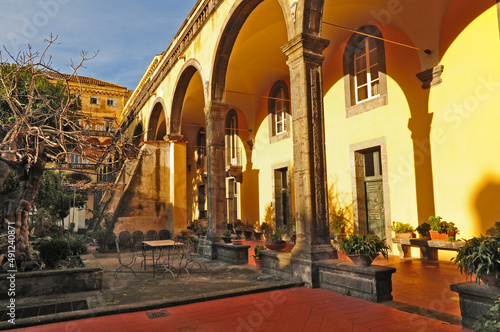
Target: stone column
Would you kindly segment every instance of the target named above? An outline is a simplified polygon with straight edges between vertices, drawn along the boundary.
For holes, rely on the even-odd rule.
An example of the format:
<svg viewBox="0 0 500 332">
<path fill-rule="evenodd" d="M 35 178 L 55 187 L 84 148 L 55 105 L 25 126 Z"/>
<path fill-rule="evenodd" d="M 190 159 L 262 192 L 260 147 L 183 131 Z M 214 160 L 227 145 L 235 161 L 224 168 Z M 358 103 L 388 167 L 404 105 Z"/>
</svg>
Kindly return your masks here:
<svg viewBox="0 0 500 332">
<path fill-rule="evenodd" d="M 297 239 L 292 255 L 291 263 L 294 277 L 299 277 L 310 287 L 319 287 L 319 274 L 316 262 L 320 260 L 336 258 L 336 253 L 330 241 L 329 234 L 329 226 L 326 165 L 325 138 L 322 80 L 322 65 L 324 58 L 322 52 L 328 45 L 330 41 L 311 35 L 302 33 L 291 40 L 281 48 L 288 57 L 287 63 L 290 69 L 291 101 L 294 155 L 295 213 Z"/>
<path fill-rule="evenodd" d="M 226 228 L 227 218 L 226 204 L 225 171 L 225 131 L 224 129 L 225 119 L 229 106 L 221 102 L 216 101 L 212 101 L 205 111 L 207 148 L 207 173 L 208 177 L 207 192 L 208 225 L 207 240 L 207 249 L 203 251 L 206 258 L 213 259 L 212 247 L 211 243 L 219 242 L 221 235 Z"/>
</svg>

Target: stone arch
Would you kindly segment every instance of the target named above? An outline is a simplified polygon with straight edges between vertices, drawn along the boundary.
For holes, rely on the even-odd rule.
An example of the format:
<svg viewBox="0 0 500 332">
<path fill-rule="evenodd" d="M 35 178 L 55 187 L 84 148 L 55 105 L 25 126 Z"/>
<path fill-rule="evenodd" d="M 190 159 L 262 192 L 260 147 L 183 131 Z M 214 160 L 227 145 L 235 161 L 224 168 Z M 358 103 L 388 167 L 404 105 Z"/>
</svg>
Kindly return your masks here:
<svg viewBox="0 0 500 332">
<path fill-rule="evenodd" d="M 264 0 L 238 0 L 233 6 L 223 26 L 223 31 L 219 36 L 213 67 L 211 83 L 211 89 L 210 94 L 211 100 L 223 101 L 226 82 L 226 75 L 230 56 L 240 30 L 249 16 L 253 11 Z M 289 40 L 293 35 L 295 29 L 291 23 L 291 11 L 288 1 L 277 0 L 281 8 L 284 15 L 284 19 Z"/>
<path fill-rule="evenodd" d="M 297 29 L 297 33 L 302 32 L 308 33 L 319 36 L 321 33 L 322 22 L 323 12 L 324 0 L 303 0 L 297 2 L 296 15 L 295 13 L 296 21 L 298 24 Z"/>
<path fill-rule="evenodd" d="M 449 47 L 453 44 L 454 40 L 466 29 L 469 24 L 490 8 L 499 6 L 498 1 L 477 1 L 457 0 L 449 2 L 442 24 L 442 29 L 440 39 L 440 47 L 439 54 L 441 59 L 444 56 Z"/>
<path fill-rule="evenodd" d="M 144 139 L 144 132 L 142 122 L 139 122 L 136 126 L 133 133 L 132 141 L 134 145 L 139 146 L 139 145 Z"/>
<path fill-rule="evenodd" d="M 205 86 L 204 82 L 205 82 L 204 74 L 198 61 L 194 59 L 189 59 L 191 60 L 186 61 L 176 82 L 174 96 L 172 101 L 172 105 L 170 119 L 169 130 L 169 134 L 177 136 L 181 134 L 181 127 L 182 109 L 186 92 L 189 84 L 196 72 L 198 72 L 201 78 L 202 82 L 202 86 Z M 204 93 L 205 105 L 207 104 L 207 98 L 206 89 L 204 89 Z"/>
<path fill-rule="evenodd" d="M 164 103 L 162 98 L 157 98 L 154 103 L 154 105 L 150 113 L 149 122 L 148 127 L 147 125 L 146 140 L 149 141 L 154 141 L 160 139 L 162 141 L 163 137 L 158 138 L 157 136 L 157 132 L 159 124 L 159 122 L 162 112 L 165 112 L 165 108 Z"/>
</svg>

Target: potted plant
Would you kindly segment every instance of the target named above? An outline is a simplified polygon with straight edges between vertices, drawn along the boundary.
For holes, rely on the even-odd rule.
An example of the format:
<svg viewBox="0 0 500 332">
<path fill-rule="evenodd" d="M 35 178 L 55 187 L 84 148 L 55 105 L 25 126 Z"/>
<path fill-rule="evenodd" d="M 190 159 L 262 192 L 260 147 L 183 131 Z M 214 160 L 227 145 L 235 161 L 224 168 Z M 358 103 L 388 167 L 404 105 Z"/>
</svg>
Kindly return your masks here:
<svg viewBox="0 0 500 332">
<path fill-rule="evenodd" d="M 414 238 L 415 236 L 415 228 L 408 223 L 405 223 L 393 221 L 391 226 L 388 227 L 390 230 L 395 232 L 395 237 L 398 238 Z"/>
<path fill-rule="evenodd" d="M 243 235 L 244 228 L 244 224 L 240 221 L 242 220 L 236 220 L 238 221 L 234 222 L 234 228 L 233 226 L 235 233 L 236 231 L 236 235 Z"/>
<path fill-rule="evenodd" d="M 255 240 L 261 240 L 262 238 L 262 231 L 260 227 L 258 225 L 258 221 L 253 225 L 254 229 L 253 229 Z"/>
<path fill-rule="evenodd" d="M 256 245 L 254 249 L 254 255 L 253 255 L 255 262 L 257 271 L 262 269 L 262 262 L 260 254 L 260 252 L 266 250 L 264 246 L 265 245 Z"/>
<path fill-rule="evenodd" d="M 450 241 L 455 241 L 456 239 L 456 235 L 460 232 L 453 222 L 447 222 L 445 226 L 445 230 L 447 234 L 449 242 Z"/>
<path fill-rule="evenodd" d="M 271 250 L 280 251 L 284 249 L 287 245 L 287 242 L 282 239 L 282 237 L 286 230 L 284 226 L 280 226 L 282 227 L 277 227 L 275 231 L 272 230 L 272 228 L 268 228 L 266 234 L 266 238 L 265 247 L 266 247 Z"/>
<path fill-rule="evenodd" d="M 442 217 L 438 216 L 431 216 L 428 218 L 428 222 L 429 220 L 431 226 L 431 230 L 429 231 L 431 239 L 434 240 L 448 240 L 448 237 L 445 229 L 446 223 L 446 222 L 442 220 Z"/>
<path fill-rule="evenodd" d="M 99 249 L 102 245 L 103 240 L 105 232 L 105 230 L 99 229 L 101 230 L 96 230 L 92 232 L 92 237 L 94 240 L 94 242 Z"/>
<path fill-rule="evenodd" d="M 429 232 L 431 228 L 430 224 L 426 222 L 422 222 L 416 229 L 416 230 L 419 234 L 419 237 L 422 238 L 428 238 L 429 236 Z"/>
<path fill-rule="evenodd" d="M 373 260 L 380 254 L 386 259 L 388 259 L 388 251 L 390 248 L 386 242 L 386 240 L 371 234 L 363 234 L 359 235 L 353 234 L 340 240 L 339 249 L 347 255 L 352 260 L 355 265 L 370 266 Z"/>
<path fill-rule="evenodd" d="M 245 224 L 244 233 L 245 239 L 248 241 L 252 240 L 252 236 L 254 232 L 253 227 L 253 225 L 248 224 L 248 220 L 246 226 Z"/>
<path fill-rule="evenodd" d="M 329 216 L 330 229 L 336 234 L 341 234 L 345 233 L 345 230 L 348 224 L 349 219 L 346 217 L 348 210 L 347 206 L 343 208 L 341 208 L 335 209 L 330 211 Z"/>
<path fill-rule="evenodd" d="M 225 244 L 226 243 L 231 243 L 232 238 L 232 234 L 233 234 L 231 230 L 230 229 L 226 229 L 223 233 L 223 237 L 222 235 L 221 237 Z"/>
<path fill-rule="evenodd" d="M 235 245 L 242 245 L 244 240 L 243 236 L 241 234 L 237 234 L 236 238 L 233 238 L 232 240 L 232 244 Z"/>
<path fill-rule="evenodd" d="M 475 281 L 479 283 L 479 279 L 490 286 L 500 286 L 500 279 L 498 278 L 500 269 L 500 235 L 490 236 L 485 237 L 481 235 L 481 237 L 474 237 L 466 241 L 464 246 L 458 249 L 457 256 L 451 259 L 457 264 L 461 273 L 469 277 L 475 274 Z"/>
<path fill-rule="evenodd" d="M 180 232 L 182 237 L 189 237 L 191 234 L 191 230 L 187 229 L 182 229 Z"/>
</svg>

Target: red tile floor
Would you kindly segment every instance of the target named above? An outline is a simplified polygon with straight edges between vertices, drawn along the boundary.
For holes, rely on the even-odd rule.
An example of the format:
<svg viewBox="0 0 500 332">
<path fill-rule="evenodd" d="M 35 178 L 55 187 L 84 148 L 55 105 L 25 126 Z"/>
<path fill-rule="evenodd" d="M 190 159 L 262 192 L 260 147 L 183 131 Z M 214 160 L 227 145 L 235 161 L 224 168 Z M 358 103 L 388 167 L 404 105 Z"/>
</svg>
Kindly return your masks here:
<svg viewBox="0 0 500 332">
<path fill-rule="evenodd" d="M 301 288 L 296 288 L 249 295 L 179 306 L 163 309 L 170 315 L 158 318 L 149 318 L 145 311 L 78 320 L 21 329 L 17 331 L 85 332 L 114 331 L 245 331 L 367 331 L 375 332 L 398 331 L 465 331 L 462 327 L 425 317 L 400 311 L 396 309 L 346 296 L 326 290 Z"/>
<path fill-rule="evenodd" d="M 465 331 L 462 327 L 437 320 L 405 312 L 379 304 L 371 303 L 322 289 L 310 289 L 302 287 L 291 289 L 249 295 L 166 308 L 169 316 L 150 319 L 145 311 L 71 321 L 20 329 L 17 331 L 63 331 L 67 332 L 104 331 L 242 331 L 408 331 Z M 455 266 L 443 261 L 436 263 L 423 263 L 418 258 L 402 260 L 393 255 L 388 261 L 378 259 L 375 264 L 396 267 L 397 271 L 393 276 L 393 300 L 458 316 L 460 315 L 457 293 L 449 291 L 449 284 L 465 281 Z M 252 255 L 256 242 L 246 242 L 252 246 L 248 254 Z M 340 252 L 339 259 L 346 259 Z M 252 256 L 249 263 L 254 264 Z M 292 250 L 290 245 L 286 250 Z"/>
</svg>

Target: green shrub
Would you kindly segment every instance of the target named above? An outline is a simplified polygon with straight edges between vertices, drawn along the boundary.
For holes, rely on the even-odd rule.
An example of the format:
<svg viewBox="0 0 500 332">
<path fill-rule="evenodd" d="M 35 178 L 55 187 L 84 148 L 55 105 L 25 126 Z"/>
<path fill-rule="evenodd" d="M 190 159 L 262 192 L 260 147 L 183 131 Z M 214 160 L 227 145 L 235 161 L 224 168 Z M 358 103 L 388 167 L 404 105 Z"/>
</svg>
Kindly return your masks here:
<svg viewBox="0 0 500 332">
<path fill-rule="evenodd" d="M 495 303 L 490 309 L 486 315 L 479 316 L 475 322 L 473 326 L 474 331 L 491 332 L 500 331 L 500 299 L 495 302 Z"/>
<path fill-rule="evenodd" d="M 459 249 L 456 257 L 451 260 L 457 265 L 461 273 L 470 277 L 474 274 L 476 275 L 476 282 L 478 282 L 483 273 L 494 275 L 496 281 L 500 270 L 500 235 L 487 237 L 481 236 L 480 238 L 474 237 L 466 241 L 465 245 Z"/>
<path fill-rule="evenodd" d="M 260 253 L 261 251 L 265 251 L 267 249 L 263 246 L 265 245 L 258 245 L 260 244 L 256 245 L 254 249 L 254 253 L 253 257 L 256 259 L 260 259 Z"/>
<path fill-rule="evenodd" d="M 408 223 L 397 222 L 393 221 L 391 226 L 389 226 L 389 229 L 397 233 L 414 233 L 415 231 L 414 227 L 412 226 Z"/>
<path fill-rule="evenodd" d="M 373 257 L 377 256 L 381 253 L 384 258 L 388 259 L 388 251 L 390 248 L 386 242 L 386 240 L 381 238 L 376 235 L 370 234 L 363 234 L 359 235 L 353 234 L 346 238 L 342 238 L 339 245 L 339 249 L 343 252 L 348 255 L 365 255 Z"/>
<path fill-rule="evenodd" d="M 56 224 L 55 222 L 47 220 L 45 220 L 40 222 L 36 222 L 34 228 L 33 235 L 38 238 L 53 237 L 57 237 L 62 235 L 63 233 L 63 227 Z"/>
<path fill-rule="evenodd" d="M 67 259 L 70 253 L 70 249 L 68 244 L 65 240 L 61 238 L 43 241 L 42 241 L 39 247 L 40 257 L 45 264 L 48 269 L 52 269 L 56 267 L 57 263 L 61 260 Z"/>
<path fill-rule="evenodd" d="M 416 229 L 416 231 L 419 233 L 420 237 L 427 237 L 429 236 L 429 232 L 431 229 L 431 227 L 429 223 L 425 222 L 422 222 Z"/>
<path fill-rule="evenodd" d="M 63 238 L 67 243 L 69 247 L 70 253 L 70 255 L 74 256 L 83 254 L 87 254 L 89 251 L 86 243 L 85 240 L 81 237 L 77 235 L 73 234 L 68 234 L 63 237 Z"/>
</svg>

